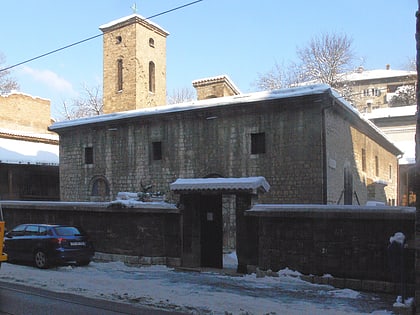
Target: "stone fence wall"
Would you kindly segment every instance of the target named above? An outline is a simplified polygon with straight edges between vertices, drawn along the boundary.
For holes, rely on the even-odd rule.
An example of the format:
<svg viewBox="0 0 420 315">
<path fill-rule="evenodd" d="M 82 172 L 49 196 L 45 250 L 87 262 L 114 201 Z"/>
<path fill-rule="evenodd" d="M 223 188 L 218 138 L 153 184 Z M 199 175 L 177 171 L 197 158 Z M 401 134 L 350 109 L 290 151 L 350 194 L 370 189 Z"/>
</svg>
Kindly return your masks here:
<svg viewBox="0 0 420 315">
<path fill-rule="evenodd" d="M 173 205 L 167 204 L 146 203 L 140 208 L 127 208 L 109 207 L 111 203 L 42 202 L 4 201 L 1 203 L 7 230 L 19 224 L 26 223 L 43 223 L 76 225 L 82 227 L 90 236 L 93 241 L 96 250 L 102 258 L 104 253 L 117 256 L 121 259 L 131 263 L 164 264 L 171 266 L 180 266 L 180 248 L 181 244 L 180 229 L 180 217 L 179 210 Z"/>
<path fill-rule="evenodd" d="M 351 283 L 351 279 L 380 281 L 385 282 L 395 282 L 394 274 L 395 270 L 391 270 L 389 262 L 389 252 L 390 238 L 397 232 L 402 232 L 406 238 L 407 247 L 405 251 L 407 279 L 407 283 L 412 287 L 415 282 L 414 268 L 415 212 L 415 208 L 403 207 L 368 206 L 312 205 L 263 205 L 259 204 L 246 211 L 246 215 L 254 218 L 258 227 L 258 267 L 262 269 L 280 270 L 287 267 L 307 275 L 313 275 L 317 276 L 330 275 L 335 278 L 346 279 Z"/>
<path fill-rule="evenodd" d="M 257 204 L 245 212 L 246 224 L 241 235 L 246 235 L 250 238 L 239 237 L 236 242 L 241 242 L 242 253 L 238 253 L 239 264 L 249 267 L 248 272 L 256 269 L 277 271 L 286 267 L 300 272 L 313 278 L 330 275 L 339 282 L 329 284 L 361 290 L 395 292 L 395 279 L 388 263 L 388 253 L 389 239 L 397 232 L 402 232 L 406 237 L 408 247 L 406 251 L 406 266 L 409 293 L 415 284 L 414 261 L 415 209 L 407 207 L 370 207 L 330 205 L 287 205 Z M 109 207 L 111 203 L 7 201 L 1 202 L 7 230 L 21 223 L 53 223 L 77 225 L 86 230 L 93 240 L 99 259 L 104 252 L 110 258 L 115 255 L 121 260 L 136 264 L 163 264 L 176 267 L 182 265 L 182 219 L 181 212 L 175 205 L 146 203 L 140 208 L 125 208 Z M 374 287 L 376 283 L 392 286 L 387 288 Z"/>
</svg>

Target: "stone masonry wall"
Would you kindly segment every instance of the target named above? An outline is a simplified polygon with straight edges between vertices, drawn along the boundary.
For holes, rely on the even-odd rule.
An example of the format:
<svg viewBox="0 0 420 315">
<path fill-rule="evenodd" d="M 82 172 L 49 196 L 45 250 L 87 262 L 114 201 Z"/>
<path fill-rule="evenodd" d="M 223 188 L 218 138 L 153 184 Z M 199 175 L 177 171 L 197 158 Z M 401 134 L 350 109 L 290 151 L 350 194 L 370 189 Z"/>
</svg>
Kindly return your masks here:
<svg viewBox="0 0 420 315">
<path fill-rule="evenodd" d="M 113 200 L 119 191 L 140 191 L 143 185 L 153 185 L 153 191 L 168 193 L 169 185 L 178 178 L 199 178 L 214 174 L 224 177 L 264 176 L 271 185 L 271 191 L 261 199 L 290 203 L 322 203 L 322 176 L 321 133 L 319 121 L 319 108 L 312 106 L 312 100 L 303 98 L 295 103 L 257 103 L 251 107 L 240 107 L 232 108 L 227 111 L 222 108 L 205 109 L 188 113 L 175 113 L 161 117 L 141 118 L 125 123 L 96 126 L 92 128 L 79 127 L 60 133 L 60 181 L 61 201 L 89 201 L 91 197 L 91 180 L 96 176 L 103 176 L 109 183 L 110 193 L 109 200 Z M 266 152 L 262 154 L 251 154 L 251 136 L 255 133 L 265 133 Z M 162 160 L 154 160 L 152 154 L 152 142 L 160 142 L 162 149 Z M 94 164 L 84 164 L 84 147 L 93 147 Z"/>
<path fill-rule="evenodd" d="M 415 215 L 414 208 L 382 207 L 332 206 L 301 205 L 293 208 L 287 205 L 271 205 L 267 207 L 260 205 L 245 213 L 254 219 L 254 223 L 258 225 L 258 266 L 264 270 L 279 270 L 287 267 L 307 275 L 322 276 L 328 274 L 340 279 L 349 279 L 347 285 L 342 282 L 342 286 L 350 287 L 356 283 L 352 279 L 394 282 L 393 271 L 388 263 L 390 258 L 388 253 L 389 239 L 398 231 L 404 233 L 408 246 L 406 258 L 407 281 L 412 290 L 414 282 L 414 249 Z M 368 288 L 356 287 L 351 287 L 358 290 Z M 386 291 L 383 287 L 380 291 Z"/>
<path fill-rule="evenodd" d="M 51 124 L 50 107 L 50 100 L 39 98 L 28 95 L 17 93 L 7 95 L 0 95 L 0 114 L 1 128 L 31 132 L 46 133 L 48 132 L 48 128 Z"/>
<path fill-rule="evenodd" d="M 256 103 L 251 106 L 233 106 L 226 110 L 224 106 L 186 112 L 178 112 L 162 115 L 134 118 L 128 121 L 74 128 L 60 131 L 60 181 L 61 201 L 92 201 L 92 180 L 101 175 L 109 185 L 109 194 L 102 201 L 113 200 L 119 191 L 141 191 L 142 186 L 153 185 L 152 191 L 166 193 L 168 198 L 177 198 L 169 194 L 169 184 L 180 178 L 200 178 L 208 176 L 233 177 L 264 176 L 271 186 L 270 192 L 260 197 L 262 202 L 277 203 L 336 203 L 343 188 L 343 179 L 345 159 L 349 159 L 355 187 L 366 185 L 357 173 L 359 165 L 355 161 L 353 143 L 342 141 L 344 132 L 351 136 L 350 125 L 337 115 L 325 118 L 331 121 L 330 129 L 335 133 L 335 142 L 326 142 L 328 149 L 328 163 L 334 154 L 336 162 L 334 171 L 338 176 L 329 178 L 327 183 L 323 176 L 324 158 L 322 115 L 321 105 L 324 96 L 315 95 L 288 100 L 281 99 Z M 251 136 L 262 132 L 265 137 L 265 153 L 251 154 Z M 87 146 L 93 149 L 93 164 L 85 164 L 84 151 Z M 161 145 L 162 159 L 153 159 L 153 142 Z M 362 201 L 367 200 L 367 190 L 356 189 Z M 324 202 L 325 190 L 330 190 L 334 193 Z M 371 141 L 370 146 L 378 146 L 377 142 Z"/>
<path fill-rule="evenodd" d="M 376 142 L 354 127 L 347 121 L 342 121 L 333 110 L 326 110 L 326 148 L 328 191 L 328 204 L 336 204 L 341 199 L 340 204 L 343 204 L 344 177 L 345 169 L 348 168 L 353 175 L 353 199 L 352 204 L 357 205 L 359 201 L 362 206 L 368 201 L 377 201 L 396 206 L 397 194 L 398 170 L 398 161 L 394 155 L 380 146 L 378 146 Z M 363 149 L 365 152 L 365 169 L 363 169 L 362 154 Z M 376 173 L 376 169 L 375 156 L 378 160 L 378 173 Z M 348 153 L 350 147 L 353 154 Z"/>
<path fill-rule="evenodd" d="M 65 204 L 57 202 L 23 202 L 2 201 L 2 207 L 7 230 L 23 223 L 43 223 L 76 225 L 81 227 L 88 233 L 92 240 L 96 251 L 102 253 L 121 255 L 131 257 L 136 257 L 138 263 L 147 262 L 153 262 L 161 264 L 174 265 L 180 265 L 180 247 L 181 241 L 179 219 L 180 221 L 179 211 L 175 208 L 149 208 L 145 207 L 141 209 L 127 208 L 109 208 L 109 203 L 87 203 Z M 132 258 L 130 262 L 136 262 Z"/>
<path fill-rule="evenodd" d="M 103 97 L 104 107 L 104 112 L 109 113 L 161 105 L 166 105 L 166 37 L 149 28 L 145 27 L 140 23 L 134 22 L 131 24 L 105 31 L 103 38 L 103 73 L 104 93 Z M 149 61 L 155 62 L 155 93 L 149 91 Z M 118 90 L 118 72 L 117 61 L 122 59 L 122 90 Z M 153 39 L 153 45 L 148 44 L 150 39 Z"/>
</svg>

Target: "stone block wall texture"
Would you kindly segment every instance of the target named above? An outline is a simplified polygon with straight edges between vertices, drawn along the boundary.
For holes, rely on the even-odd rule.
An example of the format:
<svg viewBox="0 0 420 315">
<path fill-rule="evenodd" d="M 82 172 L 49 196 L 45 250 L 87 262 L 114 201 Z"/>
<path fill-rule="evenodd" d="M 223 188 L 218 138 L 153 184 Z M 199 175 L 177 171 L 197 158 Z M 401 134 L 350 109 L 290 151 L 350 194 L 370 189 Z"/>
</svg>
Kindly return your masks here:
<svg viewBox="0 0 420 315">
<path fill-rule="evenodd" d="M 408 248 L 406 254 L 407 281 L 410 291 L 415 281 L 414 270 L 415 258 L 414 254 L 415 212 L 406 208 L 388 209 L 368 207 L 342 206 L 304 205 L 269 205 L 271 211 L 259 211 L 247 210 L 251 203 L 249 195 L 239 195 L 237 199 L 237 216 L 244 218 L 237 231 L 238 253 L 238 271 L 243 272 L 249 271 L 250 267 L 276 271 L 287 267 L 313 277 L 320 277 L 329 273 L 335 278 L 334 285 L 338 284 L 342 278 L 342 286 L 359 290 L 377 290 L 373 288 L 362 288 L 363 283 L 367 284 L 373 281 L 392 283 L 393 279 L 388 263 L 387 248 L 389 244 L 389 238 L 397 232 L 403 232 L 407 239 Z M 182 235 L 180 210 L 176 209 L 158 209 L 108 208 L 109 203 L 75 203 L 3 201 L 2 205 L 7 230 L 21 223 L 53 223 L 79 225 L 90 234 L 98 252 L 110 254 L 137 257 L 139 262 L 156 261 L 166 265 L 182 264 L 182 259 L 189 263 L 192 257 L 181 257 L 182 246 L 199 246 L 199 235 Z M 182 238 L 192 241 L 198 244 L 182 244 Z M 379 292 L 392 291 L 379 288 Z M 268 205 L 258 204 L 254 206 L 264 207 Z M 352 282 L 357 283 L 358 287 L 351 286 Z M 277 211 L 271 210 L 277 206 Z"/>
<path fill-rule="evenodd" d="M 270 192 L 261 196 L 261 202 L 278 203 L 337 203 L 344 186 L 344 167 L 348 164 L 353 175 L 355 189 L 362 202 L 367 200 L 367 184 L 358 174 L 359 163 L 356 159 L 359 149 L 355 147 L 358 137 L 379 152 L 379 144 L 361 131 L 353 132 L 351 123 L 338 114 L 324 115 L 322 108 L 332 100 L 327 95 L 312 95 L 291 99 L 280 99 L 256 102 L 251 105 L 239 103 L 235 106 L 220 106 L 189 111 L 137 117 L 128 120 L 82 126 L 60 130 L 60 183 L 61 201 L 92 201 L 92 179 L 98 176 L 105 178 L 109 185 L 109 195 L 101 201 L 113 200 L 119 191 L 140 191 L 142 185 L 153 185 L 153 191 L 166 192 L 169 198 L 177 198 L 170 195 L 169 185 L 178 178 L 200 178 L 208 176 L 233 177 L 264 176 L 271 186 Z M 265 153 L 251 154 L 251 136 L 258 133 L 265 133 Z M 161 143 L 162 159 L 153 160 L 153 142 Z M 84 151 L 87 146 L 93 148 L 93 164 L 85 164 Z M 396 157 L 381 154 L 381 158 L 386 158 L 396 165 Z M 323 133 L 323 118 L 327 121 L 327 137 Z M 330 173 L 324 178 L 324 167 Z M 396 182 L 396 170 L 391 181 Z"/>
<path fill-rule="evenodd" d="M 390 270 L 388 249 L 390 237 L 397 232 L 404 233 L 408 246 L 406 253 L 406 261 L 407 281 L 412 287 L 415 282 L 414 271 L 415 256 L 414 249 L 415 223 L 415 211 L 408 212 L 399 208 L 377 209 L 366 207 L 358 209 L 353 206 L 341 206 L 336 209 L 328 208 L 319 208 L 315 210 L 304 205 L 298 208 L 292 209 L 285 205 L 280 205 L 276 211 L 247 213 L 254 219 L 254 223 L 258 225 L 258 266 L 263 269 L 279 270 L 287 267 L 305 274 L 322 276 L 328 274 L 338 278 L 385 281 L 390 282 L 394 281 L 392 270 Z"/>
<path fill-rule="evenodd" d="M 18 93 L 12 93 L 14 94 L 0 95 L 0 114 L 1 128 L 24 131 L 29 132 L 48 133 L 48 128 L 51 124 L 50 107 L 50 102 L 49 100 Z"/>
<path fill-rule="evenodd" d="M 196 88 L 197 98 L 199 100 L 229 96 L 237 95 L 235 90 L 234 91 L 226 80 L 220 79 L 218 80 L 210 80 L 207 82 L 205 81 L 194 84 L 192 85 Z"/>
<path fill-rule="evenodd" d="M 350 122 L 341 120 L 336 111 L 328 109 L 325 114 L 326 134 L 326 167 L 328 187 L 327 204 L 336 204 L 341 199 L 340 204 L 343 204 L 344 177 L 345 169 L 348 168 L 353 175 L 353 199 L 352 204 L 358 204 L 365 205 L 367 201 L 377 201 L 392 205 L 396 205 L 397 199 L 398 175 L 398 162 L 395 155 L 376 143 L 373 139 L 353 126 Z M 363 166 L 363 149 L 365 152 L 365 169 Z"/>
<path fill-rule="evenodd" d="M 106 203 L 76 204 L 65 204 L 54 202 L 27 203 L 23 204 L 16 202 L 3 202 L 2 205 L 5 222 L 8 230 L 22 223 L 43 223 L 76 225 L 82 227 L 90 236 L 94 244 L 96 252 L 141 257 L 163 257 L 170 261 L 174 258 L 179 261 L 181 240 L 179 223 L 180 218 L 178 210 L 168 210 L 122 208 L 108 208 Z"/>
</svg>

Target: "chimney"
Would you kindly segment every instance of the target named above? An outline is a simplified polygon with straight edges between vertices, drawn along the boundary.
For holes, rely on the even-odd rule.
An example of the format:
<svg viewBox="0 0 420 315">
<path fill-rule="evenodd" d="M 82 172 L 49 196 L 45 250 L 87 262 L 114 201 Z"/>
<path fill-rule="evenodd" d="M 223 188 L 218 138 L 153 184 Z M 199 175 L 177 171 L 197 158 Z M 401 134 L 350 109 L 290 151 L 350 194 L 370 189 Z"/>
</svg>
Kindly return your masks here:
<svg viewBox="0 0 420 315">
<path fill-rule="evenodd" d="M 196 89 L 197 95 L 197 99 L 199 100 L 229 96 L 237 95 L 241 94 L 239 90 L 230 79 L 227 75 L 222 75 L 220 76 L 207 78 L 193 81 L 192 83 L 194 88 Z"/>
<path fill-rule="evenodd" d="M 386 70 L 390 70 L 390 64 L 386 64 Z"/>
</svg>

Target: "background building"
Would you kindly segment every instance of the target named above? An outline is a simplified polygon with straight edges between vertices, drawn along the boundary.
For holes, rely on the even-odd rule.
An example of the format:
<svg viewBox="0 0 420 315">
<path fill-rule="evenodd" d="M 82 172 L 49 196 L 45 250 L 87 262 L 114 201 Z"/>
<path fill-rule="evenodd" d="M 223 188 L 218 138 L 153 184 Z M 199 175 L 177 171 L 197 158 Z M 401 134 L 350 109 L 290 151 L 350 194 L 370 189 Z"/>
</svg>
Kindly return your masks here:
<svg viewBox="0 0 420 315">
<path fill-rule="evenodd" d="M 396 94 L 398 88 L 404 86 L 408 86 L 415 89 L 417 81 L 417 71 L 392 70 L 388 64 L 385 69 L 365 70 L 361 67 L 354 72 L 345 76 L 345 81 L 351 91 L 351 101 L 361 113 L 368 113 L 376 109 L 390 107 L 391 98 Z M 404 105 L 412 105 L 415 103 L 408 103 Z"/>
<path fill-rule="evenodd" d="M 47 129 L 51 123 L 50 112 L 50 101 L 20 93 L 14 93 L 0 96 L 0 120 L 2 128 L 0 128 L 0 199 L 19 200 L 59 200 L 59 153 L 58 136 Z"/>
<path fill-rule="evenodd" d="M 416 197 L 414 188 L 415 184 L 415 139 L 417 115 L 417 105 L 393 107 L 375 109 L 368 113 L 362 115 L 371 121 L 386 134 L 391 141 L 404 153 L 399 159 L 399 191 L 398 204 L 402 206 L 415 206 Z"/>
</svg>

